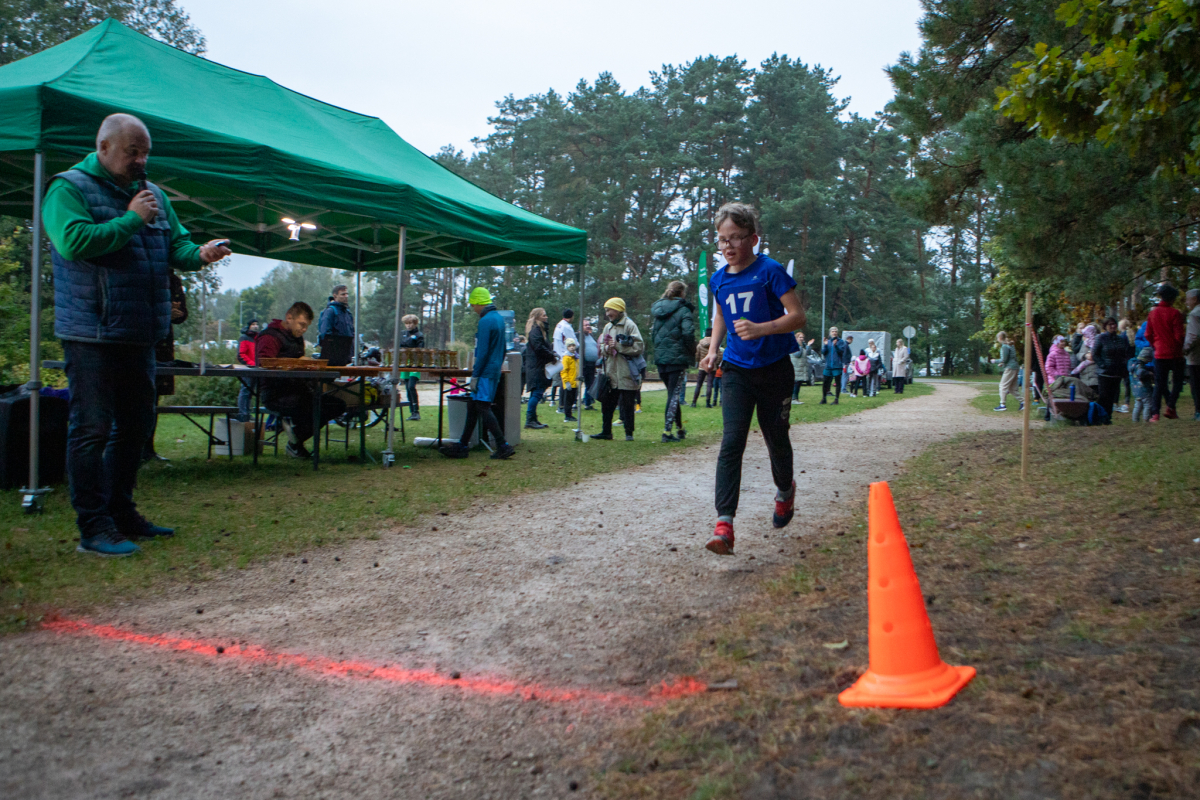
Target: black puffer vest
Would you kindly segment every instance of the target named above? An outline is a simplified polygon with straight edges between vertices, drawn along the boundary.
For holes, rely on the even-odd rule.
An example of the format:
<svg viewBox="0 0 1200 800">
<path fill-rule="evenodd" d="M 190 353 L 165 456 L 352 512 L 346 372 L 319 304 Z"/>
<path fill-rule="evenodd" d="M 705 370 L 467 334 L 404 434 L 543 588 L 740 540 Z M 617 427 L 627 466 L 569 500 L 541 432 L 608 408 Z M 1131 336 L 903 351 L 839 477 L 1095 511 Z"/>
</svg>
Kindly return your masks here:
<svg viewBox="0 0 1200 800">
<path fill-rule="evenodd" d="M 59 339 L 85 342 L 146 345 L 151 346 L 169 334 L 171 305 L 169 266 L 171 234 L 163 192 L 155 185 L 147 184 L 158 200 L 160 212 L 152 222 L 145 225 L 118 251 L 85 260 L 69 261 L 52 248 L 52 255 L 55 290 L 55 334 Z M 81 192 L 96 224 L 104 223 L 125 215 L 132 195 L 109 181 L 101 181 L 79 170 L 69 170 L 54 177 L 69 182 Z"/>
</svg>

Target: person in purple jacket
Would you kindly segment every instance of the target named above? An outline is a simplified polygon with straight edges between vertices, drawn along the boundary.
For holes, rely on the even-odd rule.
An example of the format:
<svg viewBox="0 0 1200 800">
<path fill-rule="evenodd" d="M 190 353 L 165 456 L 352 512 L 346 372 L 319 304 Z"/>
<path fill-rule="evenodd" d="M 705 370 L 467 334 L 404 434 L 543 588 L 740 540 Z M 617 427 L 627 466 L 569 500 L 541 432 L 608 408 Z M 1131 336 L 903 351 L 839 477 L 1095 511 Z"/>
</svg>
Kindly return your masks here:
<svg viewBox="0 0 1200 800">
<path fill-rule="evenodd" d="M 729 333 L 723 357 L 724 398 L 722 404 L 724 433 L 716 471 L 716 507 L 718 518 L 714 533 L 705 548 L 719 555 L 732 554 L 734 543 L 733 521 L 739 501 L 743 455 L 751 423 L 755 413 L 770 457 L 772 477 L 777 489 L 773 525 L 780 529 L 789 523 L 794 513 L 793 453 L 789 435 L 793 375 L 790 354 L 799 348 L 792 333 L 804 326 L 807 317 L 794 290 L 796 283 L 778 262 L 753 250 L 759 242 L 758 212 L 750 205 L 729 202 L 716 215 L 718 245 L 727 263 L 708 281 L 713 309 L 711 348 L 699 367 L 707 373 L 715 369 L 716 354 Z"/>
</svg>

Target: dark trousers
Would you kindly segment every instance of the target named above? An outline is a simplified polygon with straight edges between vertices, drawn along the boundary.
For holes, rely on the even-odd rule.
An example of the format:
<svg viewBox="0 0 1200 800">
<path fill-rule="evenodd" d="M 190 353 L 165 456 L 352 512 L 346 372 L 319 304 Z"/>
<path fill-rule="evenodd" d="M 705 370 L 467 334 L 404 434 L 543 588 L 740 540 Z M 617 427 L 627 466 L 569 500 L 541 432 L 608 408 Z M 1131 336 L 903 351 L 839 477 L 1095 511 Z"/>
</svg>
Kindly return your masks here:
<svg viewBox="0 0 1200 800">
<path fill-rule="evenodd" d="M 895 375 L 892 379 L 894 393 L 903 393 L 903 390 L 905 382 L 905 377 L 895 377 Z"/>
<path fill-rule="evenodd" d="M 485 439 L 490 435 L 493 440 L 495 449 L 500 449 L 506 442 L 504 433 L 492 409 L 492 402 L 472 400 L 468 404 L 466 417 L 460 444 L 464 447 L 469 447 L 471 438 L 478 422 L 482 420 L 484 428 L 482 435 Z"/>
<path fill-rule="evenodd" d="M 596 364 L 584 362 L 583 367 L 584 397 L 583 403 L 587 407 L 591 407 L 595 400 L 591 394 L 591 387 L 595 378 Z"/>
<path fill-rule="evenodd" d="M 419 376 L 411 376 L 404 379 L 404 383 L 410 408 L 410 414 L 419 414 L 419 400 L 417 388 Z"/>
<path fill-rule="evenodd" d="M 563 393 L 563 401 L 564 415 L 570 417 L 574 409 L 578 393 L 578 388 L 564 388 Z"/>
<path fill-rule="evenodd" d="M 1154 368 L 1156 382 L 1150 410 L 1151 416 L 1160 414 L 1161 406 L 1165 404 L 1167 408 L 1175 409 L 1179 397 L 1183 388 L 1185 361 L 1184 357 L 1173 359 L 1155 359 Z M 1172 376 L 1169 390 L 1168 388 L 1168 375 Z"/>
<path fill-rule="evenodd" d="M 830 393 L 831 385 L 835 393 L 835 403 L 840 399 L 842 374 L 840 371 L 832 375 L 824 375 L 823 380 L 823 388 L 822 403 L 826 402 L 826 396 Z"/>
<path fill-rule="evenodd" d="M 1186 368 L 1190 390 L 1191 391 L 1194 407 L 1194 413 L 1200 414 L 1200 365 L 1187 365 Z"/>
<path fill-rule="evenodd" d="M 136 513 L 133 492 L 144 446 L 153 428 L 156 398 L 155 381 L 156 364 L 153 347 L 64 341 L 65 367 L 70 391 L 67 451 L 67 471 L 71 498 L 81 536 L 90 537 L 118 522 L 126 521 Z"/>
<path fill-rule="evenodd" d="M 720 405 L 721 401 L 720 399 L 722 384 L 722 376 L 713 374 L 712 383 L 712 406 Z"/>
<path fill-rule="evenodd" d="M 614 414 L 619 406 L 621 422 L 627 435 L 633 435 L 635 427 L 635 408 L 637 390 L 611 390 L 601 399 L 602 421 L 602 432 L 611 435 Z"/>
<path fill-rule="evenodd" d="M 252 419 L 252 410 L 250 406 L 252 398 L 254 383 L 253 379 L 246 379 L 241 384 L 238 395 L 237 402 L 239 416 L 239 420 L 244 422 Z"/>
<path fill-rule="evenodd" d="M 793 380 L 792 401 L 797 401 L 799 397 L 799 392 L 803 382 L 799 380 Z"/>
<path fill-rule="evenodd" d="M 1099 397 L 1098 401 L 1111 418 L 1113 413 L 1113 409 L 1120 394 L 1121 387 L 1124 380 L 1122 377 L 1102 375 L 1098 377 L 1099 385 Z"/>
<path fill-rule="evenodd" d="M 793 451 L 789 436 L 791 391 L 794 374 L 790 358 L 785 357 L 773 364 L 755 369 L 745 369 L 728 364 L 724 366 L 725 397 L 722 406 L 724 431 L 716 472 L 716 508 L 718 516 L 735 516 L 740 494 L 743 456 L 752 419 L 756 415 L 769 454 L 773 481 L 780 491 L 790 491 L 793 478 Z"/>
<path fill-rule="evenodd" d="M 683 426 L 681 406 L 684 400 L 684 384 L 686 377 L 686 367 L 667 372 L 660 371 L 660 376 L 664 382 L 667 394 L 667 399 L 665 411 L 665 430 L 670 431 L 673 424 L 682 430 Z"/>
<path fill-rule="evenodd" d="M 278 396 L 268 395 L 264 400 L 264 404 L 269 411 L 279 416 L 288 418 L 291 422 L 293 438 L 301 444 L 313 436 L 313 395 L 308 391 Z M 321 427 L 345 413 L 347 407 L 345 402 L 332 394 L 325 393 L 321 395 L 320 422 Z"/>
<path fill-rule="evenodd" d="M 715 373 L 709 373 L 701 369 L 698 373 L 697 381 L 693 397 L 692 404 L 695 405 L 702 390 L 707 382 L 706 401 L 706 406 L 711 405 L 711 401 L 715 377 Z"/>
<path fill-rule="evenodd" d="M 1131 378 L 1127 375 L 1123 378 L 1124 394 L 1124 404 L 1128 405 L 1131 401 L 1132 390 L 1131 385 Z"/>
</svg>

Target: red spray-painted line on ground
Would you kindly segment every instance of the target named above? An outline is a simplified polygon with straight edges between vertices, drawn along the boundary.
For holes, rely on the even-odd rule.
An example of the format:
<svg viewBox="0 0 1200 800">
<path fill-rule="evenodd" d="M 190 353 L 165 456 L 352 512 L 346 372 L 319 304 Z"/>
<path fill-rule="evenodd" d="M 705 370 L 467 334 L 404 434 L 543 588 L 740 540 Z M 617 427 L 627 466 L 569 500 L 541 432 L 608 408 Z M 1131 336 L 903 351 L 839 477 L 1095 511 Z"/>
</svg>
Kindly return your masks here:
<svg viewBox="0 0 1200 800">
<path fill-rule="evenodd" d="M 534 683 L 523 683 L 497 678 L 463 676 L 456 678 L 429 670 L 410 669 L 358 661 L 335 660 L 323 657 L 276 652 L 255 646 L 227 645 L 175 636 L 136 633 L 116 627 L 60 618 L 42 624 L 44 629 L 58 633 L 131 643 L 166 650 L 282 667 L 290 667 L 320 675 L 458 690 L 470 694 L 501 696 L 519 695 L 523 700 L 537 700 L 553 703 L 589 703 L 620 706 L 651 707 L 665 700 L 706 692 L 706 684 L 689 677 L 663 683 L 646 695 L 634 695 L 579 689 L 556 688 Z"/>
</svg>

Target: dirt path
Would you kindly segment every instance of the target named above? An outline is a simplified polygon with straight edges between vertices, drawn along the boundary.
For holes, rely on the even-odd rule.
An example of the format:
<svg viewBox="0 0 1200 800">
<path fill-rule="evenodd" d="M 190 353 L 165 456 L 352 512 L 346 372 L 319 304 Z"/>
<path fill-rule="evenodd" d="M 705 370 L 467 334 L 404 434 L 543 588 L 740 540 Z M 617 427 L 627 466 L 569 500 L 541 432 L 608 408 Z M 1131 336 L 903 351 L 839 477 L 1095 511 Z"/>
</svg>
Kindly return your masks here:
<svg viewBox="0 0 1200 800">
<path fill-rule="evenodd" d="M 793 426 L 799 489 L 797 517 L 782 535 L 769 527 L 773 491 L 762 439 L 753 435 L 747 453 L 736 557 L 719 558 L 702 550 L 713 520 L 712 483 L 715 444 L 563 492 L 527 495 L 432 518 L 421 525 L 222 576 L 206 584 L 172 589 L 170 596 L 114 607 L 91 621 L 150 636 L 164 634 L 222 644 L 229 653 L 173 652 L 160 646 L 43 631 L 0 639 L 0 796 L 29 798 L 138 797 L 506 798 L 568 796 L 572 780 L 586 793 L 590 776 L 570 771 L 571 758 L 638 712 L 635 707 L 554 696 L 554 686 L 642 696 L 681 667 L 672 660 L 673 642 L 731 608 L 763 575 L 790 561 L 806 533 L 864 501 L 868 481 L 895 476 L 901 464 L 928 444 L 958 432 L 1013 425 L 970 409 L 975 386 L 938 385 L 935 395 L 907 400 L 826 424 Z M 287 665 L 239 654 L 238 643 L 314 658 L 354 660 L 463 676 L 447 688 L 414 683 L 400 670 L 376 674 L 377 680 L 322 674 L 346 668 L 292 657 Z M 527 700 L 510 690 L 481 694 L 495 678 L 539 685 L 542 698 Z M 621 447 L 616 441 L 588 443 L 585 447 Z"/>
</svg>

